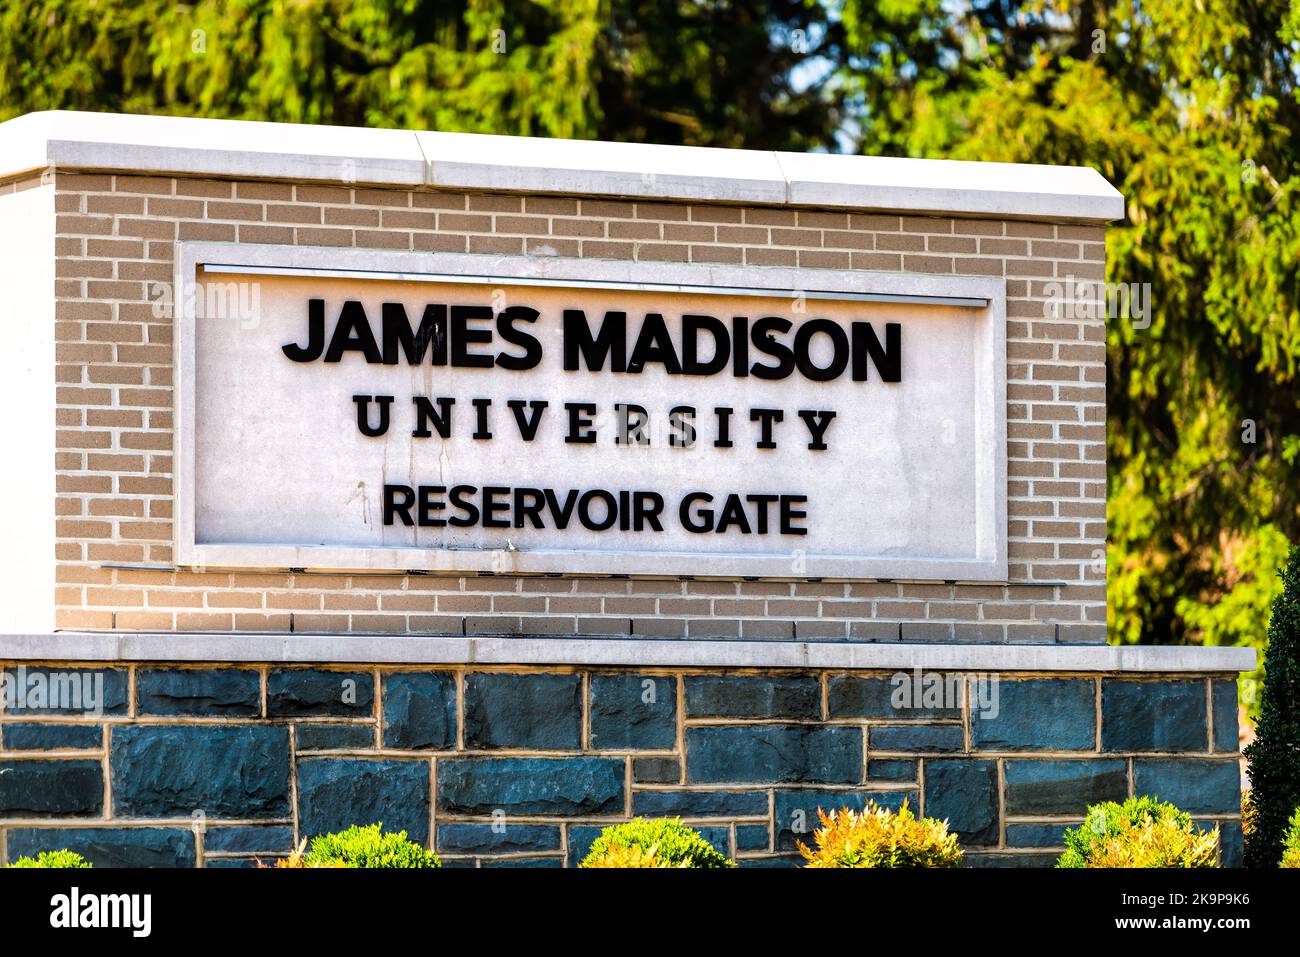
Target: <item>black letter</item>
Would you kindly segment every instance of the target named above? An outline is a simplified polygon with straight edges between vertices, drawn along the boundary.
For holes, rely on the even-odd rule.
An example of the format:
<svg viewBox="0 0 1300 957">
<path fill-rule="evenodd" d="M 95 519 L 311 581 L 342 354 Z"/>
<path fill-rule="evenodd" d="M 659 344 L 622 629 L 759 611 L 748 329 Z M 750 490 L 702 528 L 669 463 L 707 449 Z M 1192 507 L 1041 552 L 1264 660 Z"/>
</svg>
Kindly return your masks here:
<svg viewBox="0 0 1300 957">
<path fill-rule="evenodd" d="M 377 364 L 382 363 L 382 357 L 362 305 L 359 301 L 349 300 L 343 304 L 338 322 L 323 361 L 332 363 L 340 361 L 344 351 L 359 351 L 364 353 L 366 363 Z"/>
<path fill-rule="evenodd" d="M 450 424 L 450 406 L 454 405 L 456 399 L 449 397 L 441 397 L 437 399 L 438 408 L 436 412 L 433 404 L 427 396 L 414 396 L 413 401 L 416 407 L 417 415 L 417 427 L 412 433 L 413 437 L 430 437 L 431 433 L 428 428 L 428 421 L 431 420 L 440 437 L 446 440 L 449 436 Z"/>
<path fill-rule="evenodd" d="M 564 371 L 578 371 L 580 353 L 589 371 L 601 371 L 607 357 L 610 361 L 610 370 L 616 372 L 626 372 L 626 314 L 622 312 L 606 312 L 598 336 L 593 340 L 584 312 L 578 309 L 567 309 L 563 311 Z"/>
<path fill-rule="evenodd" d="M 394 516 L 400 517 L 404 525 L 411 526 L 415 524 L 410 512 L 415 496 L 415 491 L 410 486 L 391 484 L 385 484 L 384 489 L 384 526 L 392 525 Z M 398 503 L 397 498 L 400 493 L 402 501 Z"/>
<path fill-rule="evenodd" d="M 358 427 L 362 434 L 371 437 L 383 436 L 389 428 L 389 408 L 394 399 L 394 396 L 383 396 L 353 395 L 353 401 L 357 404 L 356 414 Z M 368 405 L 372 398 L 378 403 L 380 410 L 378 425 L 373 427 L 369 425 Z"/>
<path fill-rule="evenodd" d="M 500 352 L 496 358 L 496 365 L 509 370 L 520 371 L 535 368 L 540 362 L 542 355 L 542 348 L 540 342 L 530 334 L 514 328 L 513 323 L 517 321 L 531 323 L 536 321 L 539 315 L 537 310 L 521 306 L 512 306 L 502 311 L 497 318 L 497 330 L 502 339 L 511 344 L 522 347 L 524 352 L 521 357 Z"/>
<path fill-rule="evenodd" d="M 825 433 L 831 422 L 836 416 L 836 412 L 829 410 L 820 411 L 814 410 L 800 410 L 798 414 L 805 424 L 809 432 L 811 440 L 808 445 L 808 450 L 825 450 L 827 446 L 824 440 Z"/>
<path fill-rule="evenodd" d="M 507 401 L 507 405 L 512 411 L 516 419 L 518 428 L 522 439 L 529 442 L 533 441 L 537 433 L 543 411 L 548 407 L 548 402 L 544 400 L 533 400 L 525 404 L 524 400 L 513 399 Z M 531 420 L 526 419 L 523 410 L 526 404 L 532 412 Z"/>
<path fill-rule="evenodd" d="M 308 362 L 319 358 L 324 348 L 324 299 L 310 299 L 308 305 L 308 342 L 305 347 L 292 343 L 282 346 L 283 353 L 294 362 Z"/>
<path fill-rule="evenodd" d="M 887 382 L 899 382 L 901 378 L 901 324 L 894 322 L 886 324 L 886 345 L 883 349 L 872 326 L 866 322 L 854 322 L 852 326 L 853 338 L 853 381 L 867 381 L 867 353 L 875 365 L 882 381 Z"/>
</svg>

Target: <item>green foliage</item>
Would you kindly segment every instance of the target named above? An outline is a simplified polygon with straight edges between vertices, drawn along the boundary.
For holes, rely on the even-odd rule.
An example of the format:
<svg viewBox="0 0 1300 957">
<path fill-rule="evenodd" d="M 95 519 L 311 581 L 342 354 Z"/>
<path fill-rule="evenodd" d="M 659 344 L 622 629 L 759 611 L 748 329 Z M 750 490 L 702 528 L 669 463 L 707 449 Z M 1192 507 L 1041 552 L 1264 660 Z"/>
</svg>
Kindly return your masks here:
<svg viewBox="0 0 1300 957">
<path fill-rule="evenodd" d="M 1246 750 L 1255 824 L 1245 843 L 1245 864 L 1250 867 L 1274 867 L 1283 853 L 1283 840 L 1289 818 L 1300 803 L 1300 545 L 1292 549 L 1282 580 L 1282 591 L 1273 602 L 1264 667 L 1265 676 L 1255 740 Z"/>
<path fill-rule="evenodd" d="M 438 868 L 442 866 L 436 854 L 407 839 L 406 832 L 382 833 L 382 823 L 366 826 L 354 826 L 344 831 L 315 837 L 307 851 L 302 845 L 287 859 L 276 862 L 278 868 Z"/>
<path fill-rule="evenodd" d="M 1173 805 L 1148 796 L 1128 798 L 1123 804 L 1107 802 L 1089 807 L 1084 825 L 1065 831 L 1064 841 L 1067 849 L 1057 861 L 1057 868 L 1200 868 L 1217 866 L 1218 827 L 1208 832 L 1199 831 L 1192 822 L 1190 816 Z"/>
<path fill-rule="evenodd" d="M 705 841 L 698 832 L 682 824 L 679 819 L 647 819 L 638 817 L 628 822 L 604 828 L 579 866 L 585 868 L 629 867 L 682 868 L 729 868 L 735 865 Z"/>
<path fill-rule="evenodd" d="M 164 0 L 10 0 L 0 6 L 0 120 L 31 110 L 76 109 L 366 126 L 803 150 L 829 142 L 840 121 L 834 87 L 796 83 L 794 70 L 821 63 L 833 40 L 824 37 L 825 10 L 798 0 L 737 0 L 721 3 L 658 4 L 647 0 L 299 0 L 200 0 L 186 5 Z"/>
<path fill-rule="evenodd" d="M 88 869 L 94 866 L 77 853 L 65 849 L 53 851 L 41 852 L 34 858 L 29 856 L 20 857 L 6 867 L 11 868 L 47 868 L 70 869 Z"/>
<path fill-rule="evenodd" d="M 1300 807 L 1297 807 L 1290 820 L 1283 842 L 1283 851 L 1279 865 L 1283 868 L 1300 868 Z"/>
<path fill-rule="evenodd" d="M 80 109 L 791 150 L 835 149 L 891 155 L 1086 165 L 1100 170 L 1126 196 L 1127 217 L 1108 232 L 1108 273 L 1075 278 L 1150 285 L 1150 324 L 1112 316 L 1103 343 L 1080 343 L 1108 362 L 1107 462 L 1072 463 L 1072 477 L 1108 483 L 1107 592 L 1110 638 L 1121 643 L 1264 644 L 1261 628 L 1289 542 L 1300 543 L 1300 225 L 1300 8 L 1287 0 L 1115 0 L 970 0 L 747 0 L 670 4 L 639 0 L 299 0 L 195 0 L 9 0 L 0 4 L 0 120 L 35 109 Z M 1241 682 L 1243 700 L 1255 715 L 1255 679 Z"/>
<path fill-rule="evenodd" d="M 956 835 L 948 832 L 947 822 L 928 818 L 916 819 L 905 801 L 897 813 L 870 802 L 862 812 L 843 807 L 829 814 L 817 809 L 822 827 L 815 832 L 816 849 L 810 849 L 800 842 L 799 849 L 809 868 L 953 868 L 961 866 L 963 857 Z"/>
<path fill-rule="evenodd" d="M 1126 196 L 1127 218 L 1108 233 L 1108 280 L 1151 284 L 1150 326 L 1113 316 L 1107 323 L 1108 399 L 1108 596 L 1110 637 L 1119 642 L 1262 645 L 1262 623 L 1288 541 L 1300 543 L 1300 505 L 1295 470 L 1300 461 L 1300 222 L 1295 203 L 1300 186 L 1299 13 L 1287 0 L 1213 0 L 1208 7 L 1171 0 L 973 2 L 956 8 L 939 0 L 848 0 L 845 5 L 846 45 L 865 110 L 859 143 L 863 151 L 961 159 L 1090 165 L 1101 171 Z"/>
</svg>

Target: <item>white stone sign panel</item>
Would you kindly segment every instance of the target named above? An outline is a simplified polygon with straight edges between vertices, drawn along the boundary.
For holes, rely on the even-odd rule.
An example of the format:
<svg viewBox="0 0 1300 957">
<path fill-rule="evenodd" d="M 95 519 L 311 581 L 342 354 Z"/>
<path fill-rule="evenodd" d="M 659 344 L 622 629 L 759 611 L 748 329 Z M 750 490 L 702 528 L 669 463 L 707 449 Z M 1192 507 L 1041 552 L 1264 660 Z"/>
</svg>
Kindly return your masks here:
<svg viewBox="0 0 1300 957">
<path fill-rule="evenodd" d="M 994 581 L 1006 578 L 1005 324 L 1002 280 L 496 257 L 185 244 L 178 268 L 177 558 L 182 564 L 222 567 Z"/>
</svg>

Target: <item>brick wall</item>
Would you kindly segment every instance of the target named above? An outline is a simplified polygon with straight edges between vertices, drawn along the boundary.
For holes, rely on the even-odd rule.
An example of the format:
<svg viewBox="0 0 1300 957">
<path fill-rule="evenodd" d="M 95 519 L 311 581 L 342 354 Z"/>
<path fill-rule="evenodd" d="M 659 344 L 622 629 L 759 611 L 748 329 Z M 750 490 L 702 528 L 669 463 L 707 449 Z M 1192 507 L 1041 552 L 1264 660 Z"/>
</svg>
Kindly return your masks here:
<svg viewBox="0 0 1300 957">
<path fill-rule="evenodd" d="M 861 807 L 867 799 L 949 820 L 974 866 L 1048 866 L 1060 851 L 1062 830 L 1080 821 L 1088 803 L 1147 793 L 1178 804 L 1205 826 L 1219 825 L 1224 865 L 1241 865 L 1235 675 L 970 674 L 954 676 L 951 697 L 895 697 L 919 675 L 884 672 L 543 669 L 422 669 L 256 665 L 185 667 L 145 663 L 112 667 L 8 663 L 11 688 L 34 688 L 53 668 L 61 688 L 88 688 L 99 675 L 102 714 L 41 710 L 12 697 L 0 717 L 0 860 L 67 846 L 103 865 L 240 866 L 286 854 L 303 836 L 378 821 L 440 851 L 448 865 L 573 866 L 603 825 L 635 816 L 680 816 L 742 865 L 792 865 L 796 840 L 809 841 L 818 808 Z"/>
<path fill-rule="evenodd" d="M 1105 539 L 1104 321 L 1044 319 L 1044 285 L 1057 279 L 1104 279 L 1103 227 L 693 204 L 665 204 L 508 195 L 58 172 L 54 178 L 57 205 L 58 517 L 56 624 L 63 629 L 231 630 L 746 637 L 1096 642 L 1105 638 L 1104 573 L 1093 566 Z M 1007 280 L 1009 585 L 498 577 L 192 572 L 172 568 L 172 332 L 170 318 L 156 316 L 154 283 L 171 283 L 178 239 L 394 249 L 1005 276 Z"/>
</svg>

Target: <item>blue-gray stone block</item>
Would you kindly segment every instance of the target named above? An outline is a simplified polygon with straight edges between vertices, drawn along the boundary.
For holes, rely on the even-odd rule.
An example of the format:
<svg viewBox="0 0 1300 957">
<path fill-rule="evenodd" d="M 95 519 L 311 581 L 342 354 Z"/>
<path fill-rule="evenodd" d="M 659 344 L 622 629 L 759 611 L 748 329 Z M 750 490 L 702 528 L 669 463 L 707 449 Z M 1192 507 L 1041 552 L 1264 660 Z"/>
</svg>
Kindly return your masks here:
<svg viewBox="0 0 1300 957">
<path fill-rule="evenodd" d="M 137 701 L 139 714 L 160 715 L 253 717 L 260 715 L 261 701 L 260 676 L 257 671 L 248 669 L 178 669 L 140 669 L 137 673 Z"/>
<path fill-rule="evenodd" d="M 729 846 L 729 828 L 724 825 L 696 825 L 692 828 L 697 831 L 703 839 L 722 855 L 731 858 L 731 854 Z"/>
<path fill-rule="evenodd" d="M 298 724 L 295 729 L 297 750 L 352 750 L 373 748 L 375 739 L 374 726 L 357 724 Z"/>
<path fill-rule="evenodd" d="M 960 752 L 964 749 L 964 736 L 962 727 L 956 725 L 940 726 L 910 725 L 872 726 L 868 732 L 870 749 L 874 751 L 924 753 Z"/>
<path fill-rule="evenodd" d="M 234 827 L 208 827 L 203 835 L 205 852 L 262 853 L 282 853 L 292 850 L 294 845 L 292 828 L 288 826 L 238 826 Z"/>
<path fill-rule="evenodd" d="M 195 867 L 197 860 L 195 836 L 189 829 L 149 827 L 107 827 L 59 828 L 14 828 L 7 832 L 7 855 L 10 862 L 24 856 L 34 856 L 43 851 L 66 849 L 79 854 L 97 868 L 134 867 Z"/>
<path fill-rule="evenodd" d="M 988 716 L 972 707 L 971 716 L 972 746 L 979 750 L 1092 750 L 1095 746 L 1096 717 L 1095 682 L 1087 679 L 1048 678 L 1020 680 L 1000 680 L 996 686 L 996 716 Z"/>
<path fill-rule="evenodd" d="M 675 784 L 680 783 L 681 775 L 681 768 L 680 761 L 676 758 L 649 757 L 633 759 L 633 779 L 635 783 L 654 784 Z"/>
<path fill-rule="evenodd" d="M 803 867 L 804 862 L 803 858 L 797 854 L 790 855 L 770 856 L 758 858 L 746 858 L 736 862 L 739 867 L 748 869 L 753 868 L 771 868 L 782 869 Z"/>
<path fill-rule="evenodd" d="M 103 809 L 104 797 L 103 771 L 101 761 L 90 759 L 68 760 L 18 760 L 0 761 L 0 817 L 57 817 L 101 814 Z"/>
<path fill-rule="evenodd" d="M 815 676 L 786 677 L 762 675 L 690 675 L 685 678 L 686 711 L 690 717 L 770 718 L 815 719 L 820 718 L 820 683 Z"/>
<path fill-rule="evenodd" d="M 770 835 L 768 825 L 764 824 L 740 824 L 735 827 L 736 837 L 736 847 L 738 852 L 749 851 L 765 851 L 770 849 Z"/>
<path fill-rule="evenodd" d="M 593 674 L 589 678 L 590 694 L 590 731 L 592 748 L 604 750 L 669 750 L 674 747 L 676 738 L 676 679 L 664 676 Z"/>
<path fill-rule="evenodd" d="M 427 846 L 429 834 L 429 764 L 427 760 L 340 758 L 309 758 L 298 761 L 298 801 L 300 834 L 306 837 L 339 831 L 355 825 L 364 826 L 379 823 L 385 832 L 405 831 L 411 840 Z"/>
<path fill-rule="evenodd" d="M 1238 719 L 1238 701 L 1237 682 L 1233 680 L 1213 680 L 1212 685 L 1213 719 L 1214 733 L 1214 751 L 1221 753 L 1236 753 L 1240 750 Z"/>
<path fill-rule="evenodd" d="M 1240 808 L 1240 766 L 1237 759 L 1153 759 L 1134 760 L 1134 792 L 1138 795 L 1148 795 L 1173 804 L 1191 814 L 1238 813 Z"/>
<path fill-rule="evenodd" d="M 22 723 L 4 725 L 0 727 L 4 748 L 11 751 L 36 750 L 100 750 L 103 745 L 103 728 L 98 725 L 76 725 L 60 723 Z"/>
<path fill-rule="evenodd" d="M 464 742 L 467 749 L 516 748 L 554 750 L 577 750 L 581 745 L 581 676 L 576 674 L 536 674 L 470 673 L 464 678 Z"/>
<path fill-rule="evenodd" d="M 451 672 L 401 672 L 383 676 L 384 747 L 404 750 L 449 749 L 456 745 L 456 678 Z"/>
<path fill-rule="evenodd" d="M 120 715 L 128 712 L 129 681 L 127 671 L 119 669 L 9 666 L 3 672 L 6 717 L 12 718 L 30 715 Z"/>
<path fill-rule="evenodd" d="M 267 726 L 154 726 L 144 725 L 113 728 L 110 760 L 115 814 L 126 817 L 187 817 L 200 810 L 209 818 L 233 818 L 248 819 L 289 816 L 289 749 L 287 728 Z"/>
<path fill-rule="evenodd" d="M 438 762 L 438 809 L 443 812 L 468 815 L 489 815 L 498 810 L 510 815 L 582 816 L 621 814 L 625 806 L 624 761 L 619 759 L 578 756 L 566 758 L 449 758 Z"/>
<path fill-rule="evenodd" d="M 999 837 L 999 806 L 997 765 L 995 761 L 978 759 L 932 759 L 925 762 L 925 816 L 948 821 L 950 831 L 955 832 L 964 847 L 997 844 Z"/>
<path fill-rule="evenodd" d="M 959 674 L 901 672 L 891 677 L 860 677 L 847 675 L 830 678 L 828 689 L 828 709 L 830 718 L 848 718 L 852 717 L 903 720 L 961 719 L 962 685 L 963 676 Z"/>
<path fill-rule="evenodd" d="M 1161 680 L 1145 681 L 1121 679 L 1103 679 L 1102 684 L 1102 750 L 1107 752 L 1144 751 L 1205 751 L 1207 747 L 1206 706 L 1206 691 L 1204 680 Z"/>
<path fill-rule="evenodd" d="M 559 825 L 525 824 L 513 824 L 506 822 L 501 824 L 448 822 L 438 825 L 438 850 L 450 853 L 520 853 L 553 850 L 559 850 L 562 844 Z"/>
<path fill-rule="evenodd" d="M 1206 821 L 1197 823 L 1202 827 L 1210 831 L 1217 824 L 1220 830 L 1220 866 L 1224 868 L 1240 868 L 1244 866 L 1243 861 L 1244 852 L 1242 827 L 1239 821 Z"/>
<path fill-rule="evenodd" d="M 1006 814 L 1011 815 L 1084 815 L 1088 806 L 1105 801 L 1123 801 L 1128 794 L 1127 761 L 1120 759 L 1081 759 L 1077 760 L 1044 760 L 1006 761 L 1004 769 Z"/>
<path fill-rule="evenodd" d="M 692 818 L 715 817 L 763 817 L 768 813 L 768 800 L 766 792 L 700 791 L 692 790 L 655 791 L 636 791 L 633 795 L 633 812 L 635 816 L 652 817 L 688 817 Z"/>
<path fill-rule="evenodd" d="M 604 826 L 592 825 L 576 825 L 570 827 L 568 831 L 568 853 L 567 866 L 575 869 L 588 854 L 592 845 L 602 832 Z"/>
<path fill-rule="evenodd" d="M 687 779 L 690 783 L 808 783 L 851 784 L 860 783 L 862 778 L 862 734 L 859 728 L 841 727 L 748 725 L 689 728 L 686 733 Z"/>
<path fill-rule="evenodd" d="M 810 847 L 814 846 L 814 833 L 820 827 L 819 810 L 829 814 L 841 808 L 849 808 L 856 811 L 862 811 L 869 801 L 889 810 L 897 810 L 906 799 L 915 811 L 917 797 L 915 791 L 869 791 L 859 790 L 780 790 L 775 791 L 775 846 L 777 850 L 796 850 L 798 841 Z"/>
<path fill-rule="evenodd" d="M 370 672 L 291 668 L 271 670 L 267 683 L 267 710 L 270 717 L 309 717 L 314 716 L 363 718 L 372 715 L 374 698 L 374 678 Z"/>
<path fill-rule="evenodd" d="M 1051 824 L 1039 823 L 1008 823 L 1006 827 L 1006 841 L 1008 847 L 1025 848 L 1058 848 L 1064 846 L 1064 835 L 1066 830 L 1079 824 L 1055 823 Z"/>
<path fill-rule="evenodd" d="M 869 782 L 890 782 L 916 783 L 918 775 L 917 761 L 908 759 L 870 759 L 867 765 L 867 778 Z"/>
<path fill-rule="evenodd" d="M 260 861 L 254 857 L 210 857 L 205 859 L 205 868 L 212 869 L 257 869 Z"/>
</svg>

